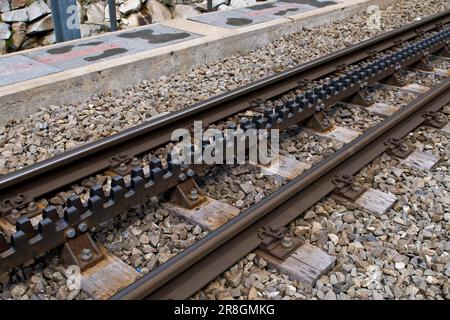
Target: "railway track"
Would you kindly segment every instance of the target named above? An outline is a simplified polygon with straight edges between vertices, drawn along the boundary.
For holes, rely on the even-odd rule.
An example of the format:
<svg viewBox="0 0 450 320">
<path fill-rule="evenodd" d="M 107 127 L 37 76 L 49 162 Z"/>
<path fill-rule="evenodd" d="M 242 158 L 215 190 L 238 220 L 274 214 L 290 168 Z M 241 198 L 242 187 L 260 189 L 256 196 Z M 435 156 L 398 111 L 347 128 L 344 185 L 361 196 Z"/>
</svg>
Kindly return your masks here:
<svg viewBox="0 0 450 320">
<path fill-rule="evenodd" d="M 148 166 L 135 159 L 169 143 L 173 128 L 188 128 L 195 121 L 201 120 L 205 125 L 216 125 L 228 120 L 227 127 L 233 129 L 239 127 L 243 132 L 253 129 L 282 130 L 300 124 L 318 132 L 329 132 L 333 126 L 325 112 L 338 103 L 354 104 L 366 109 L 373 104 L 372 93 L 381 87 L 400 88 L 407 85 L 404 75 L 405 70 L 412 70 L 441 77 L 438 84 L 425 92 L 374 127 L 344 145 L 341 149 L 296 177 L 291 177 L 289 182 L 269 196 L 241 213 L 168 261 L 117 293 L 111 299 L 149 299 L 188 298 L 248 253 L 262 247 L 270 253 L 283 244 L 283 227 L 331 192 L 336 191 L 346 195 L 352 186 L 351 177 L 378 156 L 387 151 L 399 157 L 406 157 L 412 151 L 400 140 L 423 123 L 443 128 L 447 120 L 437 112 L 450 102 L 450 82 L 445 73 L 434 70 L 432 59 L 439 56 L 444 60 L 449 57 L 450 15 L 447 11 L 297 67 L 293 69 L 131 129 L 105 139 L 78 148 L 54 158 L 0 177 L 0 193 L 3 233 L 11 238 L 0 236 L 0 271 L 9 272 L 22 264 L 63 244 L 70 263 L 79 263 L 83 271 L 101 260 L 101 253 L 96 249 L 84 259 L 78 259 L 92 243 L 89 235 L 114 217 L 127 212 L 134 206 L 145 203 L 152 197 L 173 190 L 182 203 L 191 210 L 201 204 L 197 197 L 189 197 L 192 190 L 202 194 L 192 179 L 199 176 L 212 166 L 204 164 L 177 164 L 169 157 L 165 167 L 158 158 L 151 160 Z M 109 194 L 100 186 L 91 188 L 88 202 L 75 195 L 69 196 L 62 211 L 53 206 L 42 208 L 35 205 L 36 201 L 86 177 L 106 170 L 113 176 Z M 192 159 L 211 144 L 205 140 L 197 150 L 194 145 L 188 147 Z M 253 110 L 252 119 L 242 116 L 246 110 Z M 283 258 L 291 253 L 293 249 L 281 249 Z M 362 192 L 354 192 L 353 197 L 359 196 Z"/>
</svg>

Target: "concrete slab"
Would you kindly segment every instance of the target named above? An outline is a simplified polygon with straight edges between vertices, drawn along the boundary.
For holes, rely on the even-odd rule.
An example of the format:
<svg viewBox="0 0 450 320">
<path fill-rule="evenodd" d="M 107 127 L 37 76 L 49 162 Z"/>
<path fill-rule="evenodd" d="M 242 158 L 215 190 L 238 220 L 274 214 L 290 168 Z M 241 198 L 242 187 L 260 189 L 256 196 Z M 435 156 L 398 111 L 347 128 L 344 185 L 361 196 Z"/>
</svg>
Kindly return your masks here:
<svg viewBox="0 0 450 320">
<path fill-rule="evenodd" d="M 343 142 L 344 143 L 349 143 L 358 137 L 362 132 L 354 130 L 350 128 L 337 126 L 334 126 L 332 129 L 327 131 L 323 132 L 316 130 L 311 130 L 309 131 L 318 136 Z"/>
<path fill-rule="evenodd" d="M 252 6 L 200 15 L 190 18 L 190 20 L 224 28 L 234 29 L 276 19 L 310 11 L 338 3 L 334 1 L 322 0 L 277 0 Z"/>
<path fill-rule="evenodd" d="M 386 193 L 379 190 L 373 189 L 369 189 L 363 193 L 355 202 L 358 206 L 367 211 L 373 213 L 377 215 L 381 215 L 386 213 L 395 203 L 397 199 L 395 195 L 391 193 Z"/>
<path fill-rule="evenodd" d="M 390 116 L 399 110 L 399 107 L 393 105 L 382 103 L 374 103 L 374 104 L 366 108 L 372 113 L 377 114 L 383 116 Z"/>
<path fill-rule="evenodd" d="M 0 59 L 0 86 L 3 86 L 15 83 L 40 77 L 46 75 L 61 71 L 61 69 L 47 65 L 43 63 L 34 60 L 23 55 L 17 55 L 13 56 L 6 56 Z"/>
<path fill-rule="evenodd" d="M 289 276 L 290 280 L 296 280 L 304 283 L 310 286 L 313 286 L 319 277 L 332 269 L 336 262 L 336 257 L 328 254 L 317 247 L 307 243 L 305 243 L 298 248 L 288 257 L 284 260 L 281 260 L 270 255 L 260 250 L 256 250 L 256 254 L 268 262 L 269 265 L 279 270 L 283 273 Z"/>
<path fill-rule="evenodd" d="M 430 153 L 426 152 L 419 151 L 415 151 L 409 155 L 403 162 L 403 164 L 408 166 L 419 170 L 428 171 L 432 169 L 437 163 L 440 159 L 440 157 Z"/>
<path fill-rule="evenodd" d="M 297 160 L 296 159 L 280 155 L 279 158 L 269 165 L 263 165 L 259 164 L 257 165 L 261 170 L 261 174 L 271 175 L 275 174 L 286 178 L 290 180 L 294 179 L 303 173 L 303 172 L 311 167 L 311 165 Z"/>
<path fill-rule="evenodd" d="M 191 223 L 200 225 L 204 230 L 212 231 L 218 228 L 232 219 L 240 213 L 239 209 L 228 204 L 208 197 L 207 200 L 198 206 L 192 209 L 188 209 L 176 204 L 169 202 L 162 205 L 172 214 L 177 215 L 182 217 Z"/>
<path fill-rule="evenodd" d="M 201 35 L 163 25 L 156 24 L 140 29 L 125 32 L 117 34 L 106 35 L 100 38 L 82 40 L 76 44 L 62 44 L 46 49 L 25 53 L 24 55 L 40 63 L 63 70 L 73 69 L 94 63 L 146 51 L 184 41 L 200 37 Z"/>
</svg>

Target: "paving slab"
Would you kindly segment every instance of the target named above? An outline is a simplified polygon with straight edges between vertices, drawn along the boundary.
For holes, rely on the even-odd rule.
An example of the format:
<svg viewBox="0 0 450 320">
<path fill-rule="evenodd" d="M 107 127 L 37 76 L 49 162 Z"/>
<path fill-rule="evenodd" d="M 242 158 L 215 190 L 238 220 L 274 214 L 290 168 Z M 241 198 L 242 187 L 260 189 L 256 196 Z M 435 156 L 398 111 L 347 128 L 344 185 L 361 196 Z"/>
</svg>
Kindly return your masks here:
<svg viewBox="0 0 450 320">
<path fill-rule="evenodd" d="M 24 55 L 40 63 L 55 67 L 61 70 L 73 69 L 94 63 L 114 58 L 119 58 L 128 55 L 142 52 L 180 42 L 200 37 L 202 35 L 158 24 L 144 28 L 116 34 L 110 34 L 99 38 L 83 40 L 75 44 L 63 44 L 42 50 L 29 52 Z"/>
<path fill-rule="evenodd" d="M 277 1 L 269 2 L 248 7 L 216 12 L 197 16 L 190 18 L 190 20 L 225 28 L 234 29 L 284 17 L 288 17 L 292 15 L 310 11 L 338 3 L 334 1 L 314 0 L 284 0 L 282 1 Z"/>
<path fill-rule="evenodd" d="M 61 69 L 51 66 L 45 64 L 32 59 L 23 55 L 15 55 L 13 56 L 6 56 L 0 59 L 0 86 L 3 86 L 19 82 L 36 78 L 61 71 Z"/>
</svg>

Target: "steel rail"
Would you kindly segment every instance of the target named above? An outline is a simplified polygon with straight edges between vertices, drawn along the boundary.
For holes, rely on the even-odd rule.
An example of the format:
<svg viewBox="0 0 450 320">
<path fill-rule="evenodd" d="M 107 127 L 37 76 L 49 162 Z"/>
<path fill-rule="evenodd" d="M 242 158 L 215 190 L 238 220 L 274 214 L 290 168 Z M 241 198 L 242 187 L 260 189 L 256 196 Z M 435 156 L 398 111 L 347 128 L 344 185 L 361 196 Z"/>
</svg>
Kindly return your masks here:
<svg viewBox="0 0 450 320">
<path fill-rule="evenodd" d="M 257 231 L 264 226 L 273 225 L 280 228 L 295 219 L 333 190 L 335 186 L 331 181 L 337 174 L 354 174 L 388 149 L 384 142 L 389 138 L 401 139 L 425 121 L 422 115 L 424 111 L 437 111 L 450 102 L 450 79 L 447 78 L 439 85 L 417 99 L 375 127 L 371 129 L 314 167 L 227 223 L 223 225 L 155 270 L 151 272 L 117 294 L 111 299 L 184 299 L 189 297 L 260 245 L 261 241 Z"/>
<path fill-rule="evenodd" d="M 438 28 L 442 24 L 450 22 L 450 9 L 419 21 L 303 64 L 299 66 L 282 73 L 267 77 L 252 84 L 217 96 L 174 113 L 158 118 L 103 139 L 82 146 L 49 159 L 5 175 L 0 176 L 0 212 L 2 203 L 8 199 L 14 199 L 17 195 L 22 194 L 28 199 L 34 199 L 110 167 L 111 158 L 122 153 L 136 156 L 169 142 L 173 128 L 181 128 L 190 126 L 193 122 L 201 120 L 205 125 L 210 124 L 249 108 L 256 99 L 264 100 L 275 97 L 299 86 L 300 81 L 310 81 L 338 71 L 344 65 L 353 64 L 369 57 L 375 53 L 397 46 L 401 41 L 405 41 L 415 38 L 420 32 L 425 32 Z"/>
</svg>

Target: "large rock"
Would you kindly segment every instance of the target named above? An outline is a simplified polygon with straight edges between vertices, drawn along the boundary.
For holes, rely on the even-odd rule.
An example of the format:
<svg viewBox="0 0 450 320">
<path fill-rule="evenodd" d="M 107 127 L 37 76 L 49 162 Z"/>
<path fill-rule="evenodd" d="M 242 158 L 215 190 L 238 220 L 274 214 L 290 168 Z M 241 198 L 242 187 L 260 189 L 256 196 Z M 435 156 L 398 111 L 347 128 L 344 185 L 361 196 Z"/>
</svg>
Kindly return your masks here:
<svg viewBox="0 0 450 320">
<path fill-rule="evenodd" d="M 0 40 L 5 40 L 9 39 L 11 35 L 10 26 L 10 25 L 6 23 L 0 22 Z"/>
<path fill-rule="evenodd" d="M 152 19 L 152 23 L 156 23 L 161 22 L 172 19 L 172 15 L 170 11 L 165 5 L 161 3 L 156 0 L 148 0 L 146 4 L 147 12 L 151 15 Z"/>
<path fill-rule="evenodd" d="M 40 39 L 40 45 L 42 46 L 46 46 L 51 45 L 56 43 L 56 37 L 54 32 L 52 32 L 44 36 Z"/>
<path fill-rule="evenodd" d="M 35 48 L 40 46 L 40 45 L 39 41 L 37 37 L 32 37 L 25 40 L 25 41 L 22 45 L 21 49 L 30 49 Z"/>
<path fill-rule="evenodd" d="M 26 9 L 18 9 L 20 10 L 15 10 L 4 13 L 1 16 L 2 21 L 7 22 L 24 22 L 29 21 L 28 15 Z"/>
<path fill-rule="evenodd" d="M 13 10 L 25 7 L 27 4 L 28 0 L 12 0 L 11 3 L 11 9 L 13 9 Z"/>
<path fill-rule="evenodd" d="M 29 25 L 27 29 L 27 35 L 30 36 L 40 33 L 45 32 L 52 31 L 53 29 L 53 22 L 52 15 L 48 15 L 43 18 Z"/>
<path fill-rule="evenodd" d="M 105 20 L 105 4 L 101 2 L 96 2 L 98 3 L 93 3 L 88 6 L 87 7 L 87 23 L 92 24 L 97 24 L 101 25 L 104 24 Z"/>
<path fill-rule="evenodd" d="M 123 19 L 123 21 L 127 28 L 137 27 L 140 26 L 150 24 L 152 21 L 150 16 L 145 16 L 139 12 L 140 13 L 133 13 L 129 15 L 126 19 Z"/>
<path fill-rule="evenodd" d="M 229 4 L 230 7 L 233 8 L 238 8 L 247 6 L 256 4 L 258 2 L 255 0 L 231 0 Z"/>
<path fill-rule="evenodd" d="M 139 11 L 141 7 L 141 0 L 127 0 L 122 4 L 120 5 L 119 10 L 123 15 L 128 15 L 131 13 L 133 13 Z"/>
<path fill-rule="evenodd" d="M 22 45 L 26 39 L 26 34 L 27 24 L 23 22 L 17 22 L 12 25 L 13 34 L 11 46 L 11 49 L 16 50 L 20 49 Z"/>
<path fill-rule="evenodd" d="M 10 7 L 9 2 L 8 0 L 0 0 L 0 13 L 8 12 L 10 11 Z"/>
<path fill-rule="evenodd" d="M 186 5 L 175 5 L 173 8 L 172 14 L 173 18 L 189 18 L 201 14 L 201 11 L 193 7 Z"/>
<path fill-rule="evenodd" d="M 33 21 L 41 17 L 50 13 L 51 13 L 51 11 L 48 5 L 42 0 L 38 0 L 38 1 L 33 2 L 30 6 L 26 8 L 29 20 L 29 21 Z"/>
<path fill-rule="evenodd" d="M 102 28 L 100 25 L 94 24 L 81 24 L 80 27 L 81 37 L 88 37 L 95 34 L 100 32 Z"/>
</svg>

